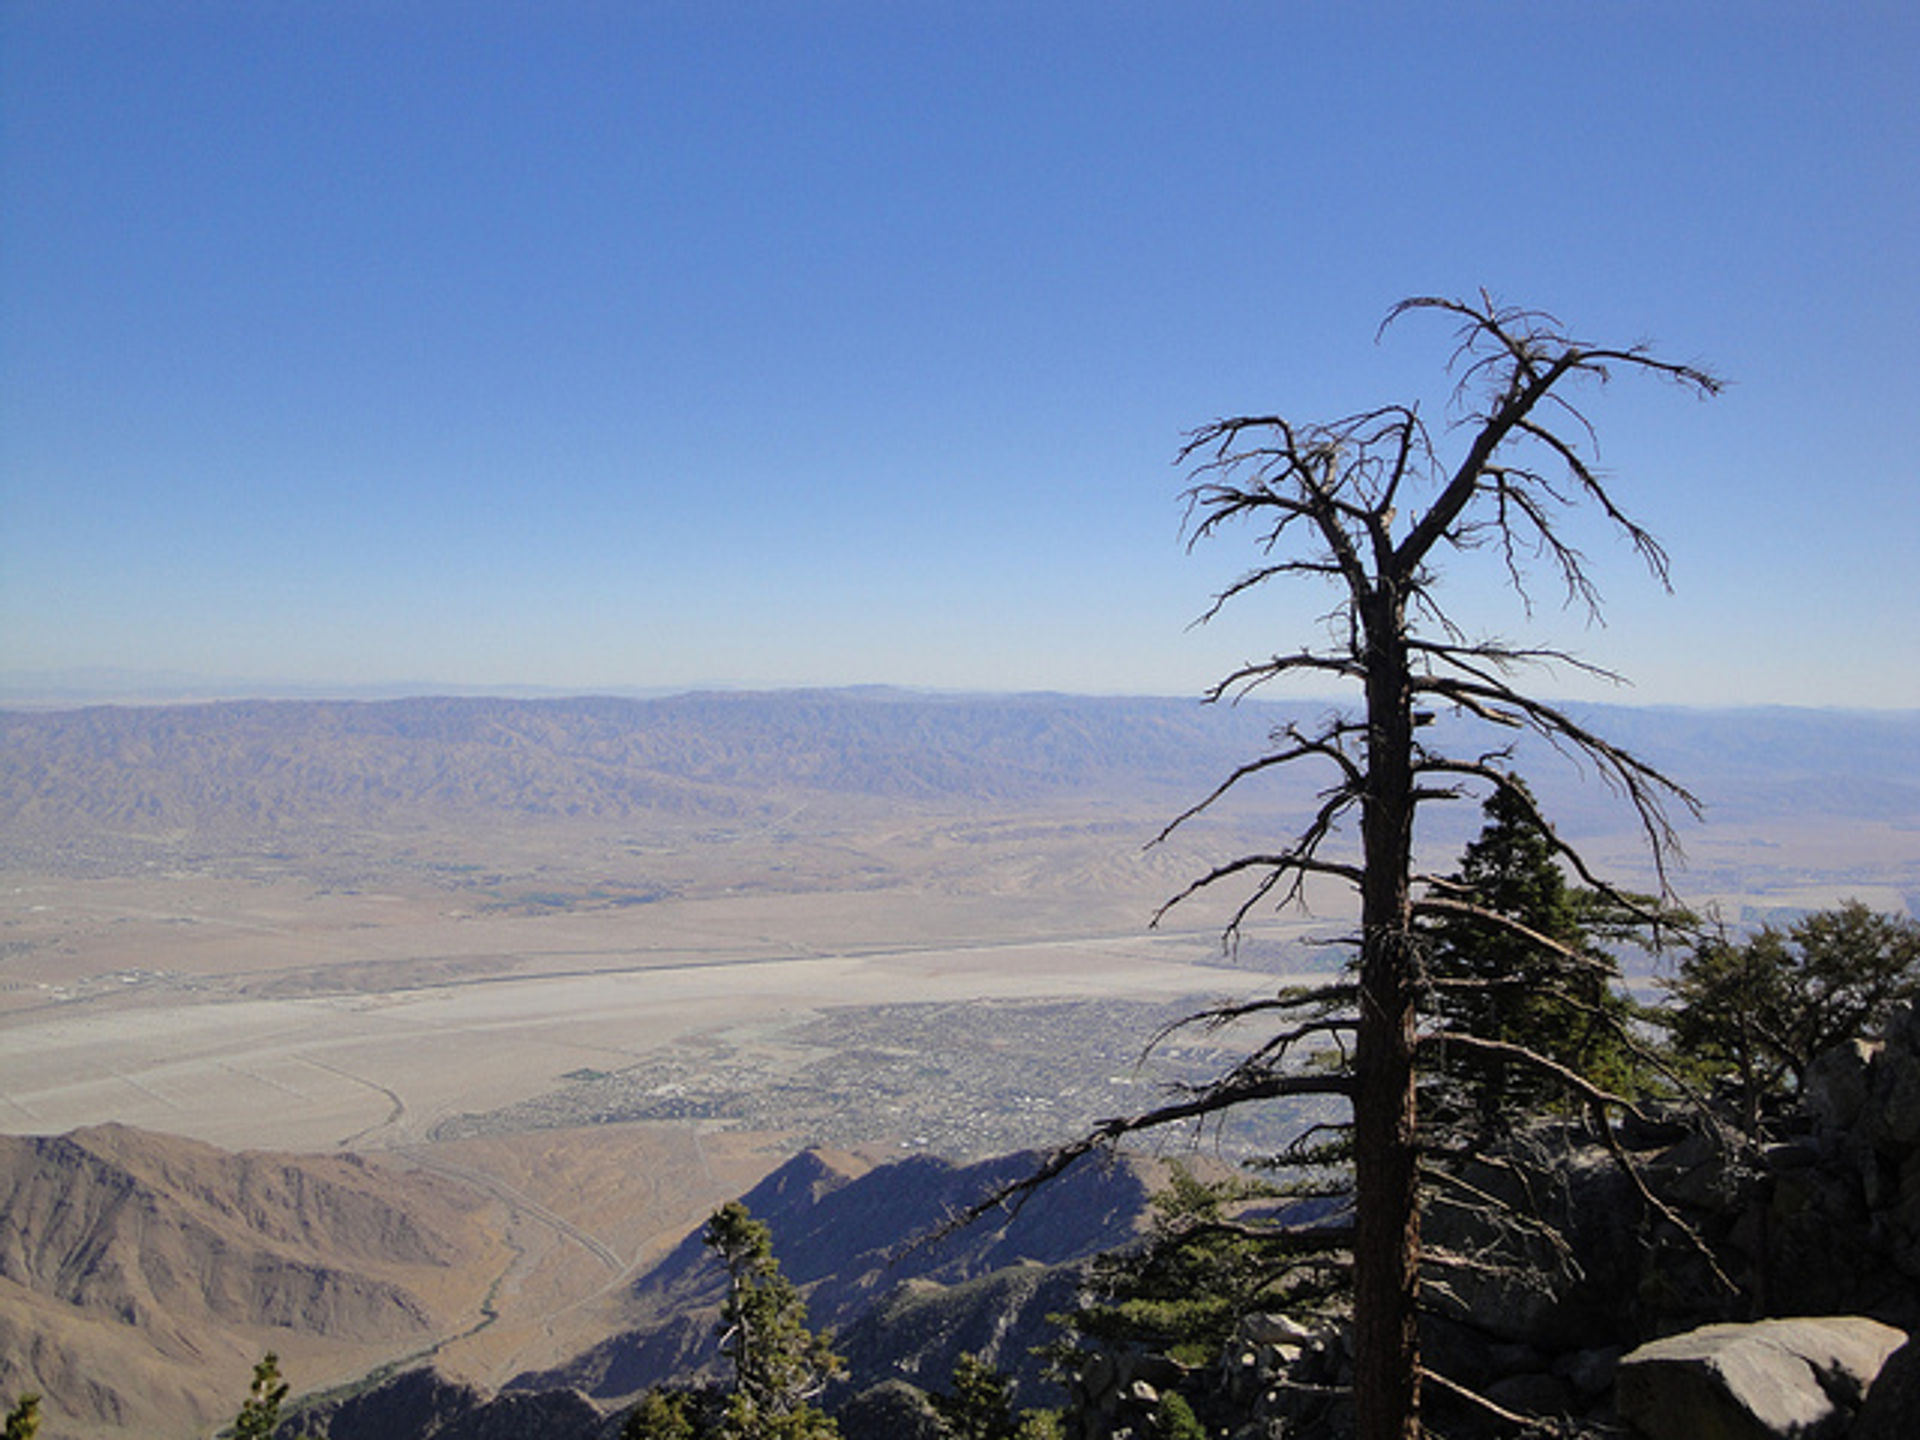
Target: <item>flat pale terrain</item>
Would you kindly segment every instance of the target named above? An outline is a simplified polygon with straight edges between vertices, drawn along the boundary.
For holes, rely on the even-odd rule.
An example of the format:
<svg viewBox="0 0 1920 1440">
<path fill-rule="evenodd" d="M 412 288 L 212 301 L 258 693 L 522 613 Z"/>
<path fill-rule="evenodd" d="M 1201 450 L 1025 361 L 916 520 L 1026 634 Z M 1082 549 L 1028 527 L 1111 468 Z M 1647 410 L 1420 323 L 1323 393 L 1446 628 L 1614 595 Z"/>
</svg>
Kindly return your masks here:
<svg viewBox="0 0 1920 1440">
<path fill-rule="evenodd" d="M 618 1070 L 688 1035 L 789 1029 L 831 1008 L 1057 997 L 1158 1000 L 1250 993 L 1268 978 L 1224 966 L 1212 929 L 1146 929 L 1167 860 L 1157 855 L 1119 884 L 1073 875 L 1071 847 L 1041 826 L 1008 842 L 971 844 L 972 894 L 950 873 L 930 885 L 705 895 L 618 907 L 550 900 L 538 907 L 477 906 L 457 892 L 404 884 L 357 894 L 317 892 L 308 881 L 171 874 L 142 878 L 5 877 L 0 912 L 8 988 L 0 1003 L 0 1124 L 17 1132 L 52 1132 L 111 1119 L 236 1147 L 388 1149 L 423 1142 L 449 1117 L 499 1108 L 555 1088 L 572 1072 Z M 920 869 L 939 851 L 937 836 L 882 837 Z M 1055 874 L 1002 887 L 995 870 L 1044 869 L 1051 858 Z M 709 847 L 714 866 L 739 864 L 724 847 Z"/>
<path fill-rule="evenodd" d="M 941 854 L 938 834 L 884 835 L 862 853 L 890 857 L 884 889 L 814 877 L 811 890 L 716 892 L 635 905 L 604 905 L 555 893 L 539 906 L 486 904 L 397 874 L 388 887 L 347 893 L 289 877 L 246 879 L 178 872 L 139 878 L 0 874 L 0 1128 L 42 1134 L 113 1120 L 233 1147 L 387 1149 L 421 1142 L 451 1116 L 500 1108 L 553 1089 L 574 1071 L 616 1071 L 689 1035 L 791 1029 L 829 1009 L 984 999 L 1092 998 L 1154 1001 L 1250 994 L 1273 978 L 1224 964 L 1210 909 L 1147 928 L 1155 904 L 1203 866 L 1195 845 L 1144 856 L 1114 837 L 1104 873 L 1084 862 L 1095 842 L 1064 827 L 1030 826 L 1010 838 L 972 843 L 961 864 Z M 1768 837 L 1751 826 L 1693 847 L 1693 868 L 1722 882 L 1705 900 L 1736 916 L 1829 905 L 1848 895 L 1897 910 L 1920 858 L 1920 833 L 1883 826 L 1821 827 Z M 1250 934 L 1278 949 L 1341 914 L 1331 893 L 1316 917 L 1262 918 Z M 724 846 L 705 846 L 700 857 L 718 872 L 743 863 Z"/>
</svg>

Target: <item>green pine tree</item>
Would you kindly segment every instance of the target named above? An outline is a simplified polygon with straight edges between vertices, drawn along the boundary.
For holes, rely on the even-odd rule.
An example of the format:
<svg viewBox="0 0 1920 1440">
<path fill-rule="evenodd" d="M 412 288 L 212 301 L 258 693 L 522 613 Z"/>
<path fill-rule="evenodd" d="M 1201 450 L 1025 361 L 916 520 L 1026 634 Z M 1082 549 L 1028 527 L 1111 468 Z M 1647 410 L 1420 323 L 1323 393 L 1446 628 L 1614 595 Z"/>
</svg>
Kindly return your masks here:
<svg viewBox="0 0 1920 1440">
<path fill-rule="evenodd" d="M 1638 1063 L 1625 1034 L 1634 1012 L 1630 1000 L 1617 988 L 1618 966 L 1596 942 L 1597 937 L 1627 938 L 1636 932 L 1636 919 L 1615 901 L 1567 883 L 1552 839 L 1539 823 L 1529 791 L 1515 776 L 1483 803 L 1484 827 L 1464 851 L 1458 872 L 1435 887 L 1437 897 L 1472 910 L 1445 909 L 1425 927 L 1427 977 L 1433 986 L 1431 1008 L 1448 1029 L 1525 1048 L 1617 1093 L 1632 1093 L 1638 1082 Z M 1541 1071 L 1479 1054 L 1454 1054 L 1443 1064 L 1443 1072 L 1464 1087 L 1483 1113 L 1551 1101 L 1561 1090 Z"/>
<path fill-rule="evenodd" d="M 928 1396 L 939 1418 L 942 1435 L 949 1440 L 1013 1440 L 1017 1426 L 1009 1381 L 974 1354 L 963 1352 L 955 1361 L 950 1392 Z"/>
<path fill-rule="evenodd" d="M 729 1288 L 720 1319 L 721 1350 L 733 1369 L 730 1399 L 720 1428 L 723 1440 L 837 1440 L 837 1426 L 812 1403 L 843 1367 L 827 1338 L 808 1329 L 804 1300 L 774 1258 L 769 1227 L 753 1219 L 745 1206 L 735 1200 L 723 1206 L 711 1216 L 702 1238 L 728 1271 Z"/>
<path fill-rule="evenodd" d="M 235 1440 L 270 1440 L 278 1425 L 280 1408 L 289 1391 L 289 1385 L 280 1375 L 276 1353 L 269 1352 L 255 1365 L 249 1395 L 242 1404 L 234 1422 L 231 1432 Z"/>
<path fill-rule="evenodd" d="M 1153 1197 L 1154 1217 L 1146 1245 L 1098 1258 L 1093 1272 L 1093 1301 L 1070 1317 L 1073 1328 L 1091 1341 L 1123 1348 L 1142 1347 L 1196 1368 L 1215 1364 L 1242 1316 L 1259 1311 L 1310 1309 L 1344 1288 L 1344 1271 L 1332 1251 L 1283 1232 L 1236 1223 L 1233 1211 L 1245 1201 L 1278 1197 L 1286 1192 L 1241 1178 L 1203 1183 L 1181 1164 L 1172 1163 L 1167 1186 Z"/>
<path fill-rule="evenodd" d="M 4 1440 L 36 1440 L 40 1421 L 40 1397 L 35 1394 L 26 1394 L 6 1413 L 4 1424 Z"/>
<path fill-rule="evenodd" d="M 650 1389 L 627 1414 L 621 1430 L 621 1440 L 699 1440 L 701 1430 L 691 1397 L 685 1392 L 664 1389 L 656 1386 Z"/>
<path fill-rule="evenodd" d="M 1207 1431 L 1186 1399 L 1176 1391 L 1167 1391 L 1157 1402 L 1150 1421 L 1150 1440 L 1208 1440 Z"/>
<path fill-rule="evenodd" d="M 1046 1408 L 1029 1408 L 1021 1411 L 1015 1426 L 1014 1440 L 1064 1440 L 1065 1432 L 1062 1415 L 1058 1410 Z"/>
<path fill-rule="evenodd" d="M 1746 1128 L 1757 1135 L 1765 1101 L 1803 1088 L 1809 1066 L 1823 1052 L 1850 1039 L 1867 1035 L 1896 1005 L 1920 993 L 1920 921 L 1876 913 L 1855 899 L 1835 909 L 1808 915 L 1782 931 L 1768 925 L 1741 942 L 1722 936 L 1703 940 L 1682 963 L 1669 988 L 1675 1004 L 1663 1021 L 1684 1064 L 1707 1074 L 1730 1071 L 1737 1077 Z"/>
</svg>

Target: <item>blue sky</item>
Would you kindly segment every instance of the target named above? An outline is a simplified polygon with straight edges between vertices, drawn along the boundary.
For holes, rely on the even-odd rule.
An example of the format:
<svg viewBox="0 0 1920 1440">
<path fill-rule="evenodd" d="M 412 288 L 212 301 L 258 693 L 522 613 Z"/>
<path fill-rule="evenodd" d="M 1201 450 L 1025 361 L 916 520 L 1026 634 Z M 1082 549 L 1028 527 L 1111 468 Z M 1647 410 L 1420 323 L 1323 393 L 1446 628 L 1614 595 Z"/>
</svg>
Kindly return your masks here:
<svg viewBox="0 0 1920 1440">
<path fill-rule="evenodd" d="M 1270 588 L 1204 631 L 1187 624 L 1253 557 L 1235 540 L 1184 550 L 1174 456 L 1184 430 L 1230 411 L 1327 418 L 1388 400 L 1444 401 L 1447 334 L 1431 322 L 1374 330 L 1398 297 L 1477 291 L 1551 310 L 1583 339 L 1638 342 L 1723 372 L 1732 388 L 1705 405 L 1667 386 L 1624 381 L 1588 398 L 1617 492 L 1673 553 L 1671 598 L 1599 532 L 1586 538 L 1611 604 L 1604 630 L 1546 605 L 1529 621 L 1482 564 L 1448 571 L 1449 594 L 1478 630 L 1568 645 L 1637 682 L 1609 698 L 1680 704 L 1920 705 L 1920 511 L 1908 431 L 1920 401 L 1920 21 L 1908 6 L 725 3 L 0 0 L 0 673 L 107 667 L 285 682 L 614 687 L 884 683 L 951 688 L 1191 693 L 1239 661 L 1311 639 L 1329 594 Z"/>
</svg>

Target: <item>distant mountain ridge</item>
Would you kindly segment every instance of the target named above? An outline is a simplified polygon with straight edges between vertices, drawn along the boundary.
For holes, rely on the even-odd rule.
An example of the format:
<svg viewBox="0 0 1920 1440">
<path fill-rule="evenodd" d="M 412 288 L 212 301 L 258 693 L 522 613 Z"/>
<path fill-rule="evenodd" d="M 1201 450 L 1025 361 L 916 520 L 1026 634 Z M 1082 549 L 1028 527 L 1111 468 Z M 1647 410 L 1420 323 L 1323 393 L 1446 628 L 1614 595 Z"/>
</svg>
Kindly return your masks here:
<svg viewBox="0 0 1920 1440">
<path fill-rule="evenodd" d="M 724 820 L 775 818 L 799 802 L 1023 806 L 1064 800 L 1133 805 L 1172 815 L 1264 749 L 1274 727 L 1295 719 L 1311 725 L 1327 706 L 1257 702 L 1208 707 L 1192 701 L 1059 695 L 949 696 L 865 689 L 689 694 L 657 699 L 512 699 L 433 697 L 386 701 L 227 701 L 204 704 L 0 711 L 0 808 L 13 849 L 92 835 L 195 837 L 210 843 L 304 827 L 370 827 L 472 820 L 620 822 L 639 815 Z M 1776 709 L 1714 711 L 1579 707 L 1599 732 L 1652 760 L 1703 797 L 1714 820 L 1817 814 L 1920 825 L 1920 714 Z M 1599 786 L 1522 734 L 1515 755 L 1553 812 L 1580 818 L 1618 809 Z M 1260 778 L 1261 803 L 1297 808 L 1325 778 L 1308 766 Z M 1442 717 L 1429 736 L 1469 755 L 1516 738 Z"/>
<path fill-rule="evenodd" d="M 21 826 L 68 832 L 82 828 L 247 830 L 288 823 L 363 823 L 403 812 L 516 814 L 544 818 L 617 818 L 644 812 L 725 816 L 759 813 L 775 797 L 829 795 L 911 800 L 1019 801 L 1091 790 L 1183 792 L 1264 736 L 1263 716 L 1166 700 L 1105 701 L 1046 696 L 944 700 L 855 692 L 789 692 L 776 695 L 706 694 L 661 699 L 510 700 L 433 698 L 378 702 L 240 701 L 198 705 L 0 712 L 0 803 Z"/>
</svg>

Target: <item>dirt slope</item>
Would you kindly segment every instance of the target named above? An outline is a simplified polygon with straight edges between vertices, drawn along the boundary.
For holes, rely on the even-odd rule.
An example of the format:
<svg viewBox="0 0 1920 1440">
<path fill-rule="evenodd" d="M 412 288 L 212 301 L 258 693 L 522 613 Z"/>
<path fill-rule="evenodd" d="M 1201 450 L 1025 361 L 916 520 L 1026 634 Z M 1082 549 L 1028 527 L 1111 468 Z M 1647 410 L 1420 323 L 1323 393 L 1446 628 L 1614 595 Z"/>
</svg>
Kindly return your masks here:
<svg viewBox="0 0 1920 1440">
<path fill-rule="evenodd" d="M 55 1436 L 132 1429 L 155 1437 L 195 1433 L 235 1409 L 254 1359 L 270 1348 L 308 1380 L 348 1378 L 381 1358 L 417 1350 L 478 1323 L 487 1288 L 509 1259 L 476 1195 L 442 1179 L 380 1166 L 356 1157 L 230 1153 L 196 1142 L 109 1124 L 55 1137 L 0 1137 L 0 1395 L 41 1392 Z"/>
</svg>

